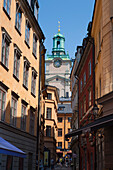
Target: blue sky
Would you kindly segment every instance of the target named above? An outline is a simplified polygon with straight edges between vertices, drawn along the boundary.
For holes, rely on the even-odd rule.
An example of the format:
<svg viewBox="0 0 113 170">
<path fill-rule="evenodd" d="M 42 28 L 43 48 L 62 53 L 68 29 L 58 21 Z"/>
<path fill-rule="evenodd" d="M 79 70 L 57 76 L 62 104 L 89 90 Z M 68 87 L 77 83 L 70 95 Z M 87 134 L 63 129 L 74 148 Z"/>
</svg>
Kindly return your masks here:
<svg viewBox="0 0 113 170">
<path fill-rule="evenodd" d="M 58 21 L 60 21 L 61 29 L 61 33 L 64 34 L 65 38 L 65 50 L 68 51 L 69 51 L 70 58 L 74 58 L 75 56 L 76 48 L 77 46 L 82 44 L 82 41 L 85 36 L 86 36 L 87 32 L 87 28 L 89 21 L 91 21 L 93 13 L 94 4 L 94 0 L 39 0 L 39 7 L 40 5 L 39 14 L 39 23 L 46 38 L 45 43 L 44 43 L 47 50 L 51 54 L 53 43 L 53 37 L 58 31 Z"/>
</svg>

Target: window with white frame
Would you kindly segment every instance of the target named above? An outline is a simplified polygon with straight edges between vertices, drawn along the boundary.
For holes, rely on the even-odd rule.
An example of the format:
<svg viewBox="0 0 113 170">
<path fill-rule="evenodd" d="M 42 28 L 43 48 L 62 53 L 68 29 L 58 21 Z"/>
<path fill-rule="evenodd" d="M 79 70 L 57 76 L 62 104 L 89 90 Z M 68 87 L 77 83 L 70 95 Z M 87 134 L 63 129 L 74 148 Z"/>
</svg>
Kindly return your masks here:
<svg viewBox="0 0 113 170">
<path fill-rule="evenodd" d="M 11 4 L 11 0 L 4 0 L 4 5 L 3 6 L 8 15 L 10 16 Z"/>
<path fill-rule="evenodd" d="M 16 3 L 16 16 L 15 25 L 19 32 L 21 32 L 21 27 L 22 15 L 22 11 L 18 3 Z"/>
<path fill-rule="evenodd" d="M 36 89 L 36 81 L 37 73 L 33 67 L 32 69 L 32 77 L 31 88 L 31 92 L 34 96 L 35 95 Z"/>
<path fill-rule="evenodd" d="M 6 96 L 6 92 L 1 86 L 0 88 L 0 120 L 4 121 L 5 119 L 5 106 Z"/>
<path fill-rule="evenodd" d="M 29 45 L 30 37 L 30 25 L 28 20 L 26 20 L 25 33 L 25 41 L 27 44 L 28 45 Z"/>
<path fill-rule="evenodd" d="M 38 14 L 39 8 L 37 2 L 35 2 L 34 7 L 34 15 L 36 19 L 37 21 L 38 19 Z"/>
<path fill-rule="evenodd" d="M 35 109 L 34 111 L 31 107 L 30 109 L 30 134 L 34 135 L 34 129 L 35 117 Z"/>
<path fill-rule="evenodd" d="M 33 53 L 35 56 L 36 58 L 37 54 L 37 38 L 34 32 L 33 37 Z"/>
<path fill-rule="evenodd" d="M 11 125 L 16 126 L 16 122 L 17 112 L 17 99 L 16 98 L 12 96 L 11 106 L 11 110 L 10 121 Z"/>
<path fill-rule="evenodd" d="M 2 64 L 8 68 L 8 64 L 9 52 L 9 47 L 11 42 L 11 38 L 5 29 L 2 27 L 2 51 L 1 60 Z"/>
<path fill-rule="evenodd" d="M 26 107 L 22 102 L 21 109 L 21 128 L 22 130 L 26 130 Z"/>
<path fill-rule="evenodd" d="M 20 60 L 21 52 L 17 46 L 16 45 L 15 43 L 14 47 L 15 45 L 14 52 L 14 66 L 13 73 L 19 80 L 19 74 Z"/>
<path fill-rule="evenodd" d="M 24 59 L 24 67 L 23 80 L 23 85 L 28 88 L 28 77 L 30 64 L 28 60 L 25 58 Z"/>
<path fill-rule="evenodd" d="M 47 112 L 46 117 L 47 119 L 51 119 L 52 115 L 52 108 L 48 108 L 47 106 Z"/>
</svg>

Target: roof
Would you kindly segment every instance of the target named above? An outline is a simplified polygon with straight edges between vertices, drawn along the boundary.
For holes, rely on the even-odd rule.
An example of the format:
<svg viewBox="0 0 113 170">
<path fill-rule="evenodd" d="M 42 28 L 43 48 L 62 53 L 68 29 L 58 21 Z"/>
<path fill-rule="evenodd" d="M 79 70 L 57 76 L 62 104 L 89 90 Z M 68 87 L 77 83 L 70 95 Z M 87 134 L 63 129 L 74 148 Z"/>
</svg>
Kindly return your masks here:
<svg viewBox="0 0 113 170">
<path fill-rule="evenodd" d="M 63 35 L 59 32 L 56 34 L 55 34 L 53 38 L 55 38 L 60 37 L 65 39 L 64 35 Z"/>
<path fill-rule="evenodd" d="M 71 102 L 71 98 L 70 97 L 68 98 L 61 97 L 60 100 L 60 102 Z"/>
<path fill-rule="evenodd" d="M 71 104 L 72 103 L 69 103 L 65 104 L 58 104 L 58 108 L 61 107 L 65 109 L 63 110 L 59 110 L 56 112 L 61 113 L 72 113 Z"/>
</svg>

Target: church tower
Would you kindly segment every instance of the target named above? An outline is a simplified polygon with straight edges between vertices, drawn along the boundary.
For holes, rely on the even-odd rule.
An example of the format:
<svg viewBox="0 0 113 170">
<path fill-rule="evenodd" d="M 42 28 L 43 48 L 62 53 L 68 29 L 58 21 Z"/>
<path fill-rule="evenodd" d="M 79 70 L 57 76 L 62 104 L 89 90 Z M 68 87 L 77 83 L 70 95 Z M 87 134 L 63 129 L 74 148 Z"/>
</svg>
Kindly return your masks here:
<svg viewBox="0 0 113 170">
<path fill-rule="evenodd" d="M 51 55 L 47 54 L 47 58 L 45 62 L 46 64 L 46 84 L 50 85 L 55 86 L 59 89 L 59 97 L 62 98 L 69 98 L 71 96 L 70 87 L 70 75 L 71 61 L 68 53 L 68 51 L 66 55 L 64 44 L 65 46 L 65 36 L 60 33 L 60 29 L 58 29 L 58 33 L 53 37 L 53 44 L 52 53 Z"/>
</svg>

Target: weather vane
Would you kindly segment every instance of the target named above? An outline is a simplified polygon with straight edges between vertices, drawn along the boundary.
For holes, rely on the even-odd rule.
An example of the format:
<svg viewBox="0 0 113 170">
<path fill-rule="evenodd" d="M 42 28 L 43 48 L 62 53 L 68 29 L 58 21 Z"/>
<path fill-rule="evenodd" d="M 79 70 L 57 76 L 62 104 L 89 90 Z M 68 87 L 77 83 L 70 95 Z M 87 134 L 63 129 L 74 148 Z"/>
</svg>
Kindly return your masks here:
<svg viewBox="0 0 113 170">
<path fill-rule="evenodd" d="M 58 25 L 59 23 L 58 28 L 58 32 L 60 32 L 60 21 L 58 21 Z"/>
</svg>

